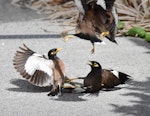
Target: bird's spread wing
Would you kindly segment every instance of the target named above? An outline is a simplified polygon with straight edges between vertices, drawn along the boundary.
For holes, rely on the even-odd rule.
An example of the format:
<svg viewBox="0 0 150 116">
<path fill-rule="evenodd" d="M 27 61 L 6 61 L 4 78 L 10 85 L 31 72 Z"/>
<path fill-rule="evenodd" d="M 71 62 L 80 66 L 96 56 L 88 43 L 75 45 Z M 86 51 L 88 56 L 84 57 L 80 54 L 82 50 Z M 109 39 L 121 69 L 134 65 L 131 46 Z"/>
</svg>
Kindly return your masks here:
<svg viewBox="0 0 150 116">
<path fill-rule="evenodd" d="M 30 49 L 25 45 L 23 46 L 25 47 L 20 47 L 21 50 L 16 52 L 16 54 L 13 61 L 14 62 L 14 66 L 21 75 L 25 78 L 31 83 L 37 86 L 50 86 L 48 85 L 53 84 L 53 75 L 52 70 L 54 69 L 52 69 L 54 64 L 52 63 L 54 62 L 45 58 L 41 55 L 36 53 Z"/>
</svg>

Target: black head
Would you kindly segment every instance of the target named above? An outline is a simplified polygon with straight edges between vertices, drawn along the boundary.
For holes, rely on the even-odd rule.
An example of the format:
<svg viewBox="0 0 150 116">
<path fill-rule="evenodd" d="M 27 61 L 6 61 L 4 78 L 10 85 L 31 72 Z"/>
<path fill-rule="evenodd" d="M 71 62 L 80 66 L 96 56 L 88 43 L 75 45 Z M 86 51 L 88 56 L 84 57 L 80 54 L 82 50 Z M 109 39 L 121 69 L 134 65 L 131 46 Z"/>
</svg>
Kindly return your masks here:
<svg viewBox="0 0 150 116">
<path fill-rule="evenodd" d="M 57 54 L 61 49 L 62 48 L 53 48 L 55 49 L 51 49 L 48 53 L 48 55 L 49 59 L 53 59 L 52 60 L 58 57 L 56 56 Z"/>
<path fill-rule="evenodd" d="M 101 63 L 99 63 L 95 61 L 89 61 L 89 63 L 88 63 L 91 67 L 93 69 L 101 69 L 102 68 L 100 64 Z"/>
</svg>

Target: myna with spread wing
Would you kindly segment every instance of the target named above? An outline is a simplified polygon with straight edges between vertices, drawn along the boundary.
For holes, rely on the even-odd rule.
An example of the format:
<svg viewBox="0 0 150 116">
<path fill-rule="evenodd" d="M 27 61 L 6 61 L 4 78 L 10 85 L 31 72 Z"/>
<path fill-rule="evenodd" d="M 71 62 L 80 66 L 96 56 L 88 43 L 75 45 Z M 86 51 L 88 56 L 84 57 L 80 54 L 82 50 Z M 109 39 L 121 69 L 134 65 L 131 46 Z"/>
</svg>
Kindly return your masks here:
<svg viewBox="0 0 150 116">
<path fill-rule="evenodd" d="M 67 41 L 69 39 L 74 37 L 75 36 L 85 40 L 89 40 L 92 44 L 93 47 L 92 48 L 91 53 L 94 53 L 95 49 L 94 44 L 96 42 L 100 42 L 101 44 L 102 40 L 98 38 L 95 32 L 95 27 L 93 26 L 92 19 L 94 17 L 93 14 L 92 9 L 91 9 L 89 4 L 89 8 L 87 3 L 86 0 L 75 0 L 75 3 L 77 7 L 79 10 L 79 16 L 77 22 L 76 32 L 77 32 L 76 34 L 68 35 L 64 37 L 65 41 Z"/>
<path fill-rule="evenodd" d="M 29 48 L 24 44 L 23 43 L 23 47 L 19 47 L 20 49 L 21 50 L 17 51 L 14 57 L 13 62 L 15 69 L 26 79 L 31 83 L 34 85 L 42 87 L 49 86 L 53 85 L 52 86 L 52 88 L 49 94 L 47 95 L 51 95 L 54 96 L 58 94 L 61 94 L 61 86 L 62 88 L 65 80 L 65 66 L 62 60 L 58 57 L 57 58 L 57 53 L 61 50 L 60 48 L 56 48 L 52 49 L 48 52 L 48 58 L 47 58 L 43 55 L 41 55 L 35 52 Z"/>
<path fill-rule="evenodd" d="M 105 36 L 111 41 L 117 43 L 115 40 L 115 37 L 117 30 L 118 17 L 117 16 L 116 9 L 114 8 L 114 4 L 115 0 L 74 0 L 77 7 L 79 11 L 79 15 L 77 20 L 76 33 L 77 34 L 68 35 L 70 36 L 65 36 L 65 40 L 66 42 L 69 38 L 73 38 L 73 36 L 76 36 L 82 39 L 89 40 L 90 40 L 93 46 L 91 52 L 94 53 L 94 43 L 97 42 L 101 42 L 103 41 L 99 39 L 102 38 Z M 97 33 L 100 34 L 100 38 L 97 37 Z"/>
<path fill-rule="evenodd" d="M 79 10 L 79 16 L 77 22 L 77 30 L 80 31 L 82 27 L 82 22 L 86 20 L 91 22 L 95 32 L 99 33 L 100 34 L 100 38 L 103 38 L 105 36 L 111 41 L 116 43 L 115 39 L 116 31 L 117 33 L 118 18 L 114 4 L 115 0 L 75 0 L 76 5 Z M 90 29 L 89 27 L 88 29 Z"/>
</svg>

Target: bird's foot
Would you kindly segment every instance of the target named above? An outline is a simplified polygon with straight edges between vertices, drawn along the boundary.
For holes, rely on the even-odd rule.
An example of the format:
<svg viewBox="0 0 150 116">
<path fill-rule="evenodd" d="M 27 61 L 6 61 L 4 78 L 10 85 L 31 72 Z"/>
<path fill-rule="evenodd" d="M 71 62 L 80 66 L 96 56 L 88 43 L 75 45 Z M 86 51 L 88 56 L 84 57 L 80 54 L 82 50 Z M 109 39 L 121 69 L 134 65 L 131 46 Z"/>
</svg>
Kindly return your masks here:
<svg viewBox="0 0 150 116">
<path fill-rule="evenodd" d="M 50 92 L 50 93 L 46 95 L 51 96 L 55 96 L 59 94 L 59 89 L 58 88 L 54 89 L 54 87 Z"/>
<path fill-rule="evenodd" d="M 65 83 L 70 83 L 72 80 L 68 78 L 66 78 L 65 81 Z"/>
<path fill-rule="evenodd" d="M 66 85 L 62 87 L 65 89 L 72 89 L 76 88 L 72 85 Z"/>
<path fill-rule="evenodd" d="M 106 32 L 102 32 L 99 36 L 100 38 L 104 38 L 105 36 L 109 35 L 109 32 L 107 30 Z"/>
<path fill-rule="evenodd" d="M 72 35 L 68 35 L 64 36 L 64 41 L 66 42 L 70 39 L 75 37 Z"/>
<path fill-rule="evenodd" d="M 68 79 L 70 78 L 65 79 L 65 83 L 69 83 L 74 80 L 81 79 L 80 77 L 76 77 L 78 78 L 74 78 Z"/>
<path fill-rule="evenodd" d="M 54 92 L 50 91 L 50 93 L 46 95 L 51 96 L 56 96 L 57 94 L 57 93 L 53 91 Z"/>
</svg>

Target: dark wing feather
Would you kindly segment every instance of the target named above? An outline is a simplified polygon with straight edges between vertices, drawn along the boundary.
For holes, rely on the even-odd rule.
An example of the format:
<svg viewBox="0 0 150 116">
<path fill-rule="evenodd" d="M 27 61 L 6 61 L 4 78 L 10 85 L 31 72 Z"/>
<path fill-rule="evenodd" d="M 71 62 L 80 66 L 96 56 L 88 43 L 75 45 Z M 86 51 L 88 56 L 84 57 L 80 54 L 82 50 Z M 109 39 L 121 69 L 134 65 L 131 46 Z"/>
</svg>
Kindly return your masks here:
<svg viewBox="0 0 150 116">
<path fill-rule="evenodd" d="M 52 61 L 51 61 L 47 59 L 43 58 L 43 56 L 36 53 L 29 48 L 24 44 L 23 43 L 23 47 L 19 47 L 20 49 L 21 50 L 17 51 L 14 57 L 13 62 L 14 67 L 23 77 L 24 78 L 28 80 L 28 81 L 34 85 L 39 86 L 48 86 L 52 83 L 53 77 L 51 77 L 52 75 L 46 70 L 45 72 L 44 69 L 46 66 L 46 69 L 51 70 L 51 65 L 53 64 Z M 31 70 L 32 74 L 27 70 L 27 69 Z M 47 62 L 49 66 L 48 68 L 47 64 L 44 63 Z M 34 56 L 34 54 L 37 54 L 37 56 Z M 42 63 L 42 67 L 41 65 Z M 33 63 L 34 62 L 36 63 Z M 42 68 L 39 68 L 40 67 Z"/>
<path fill-rule="evenodd" d="M 105 0 L 106 6 L 106 10 L 108 11 L 112 11 L 112 10 L 115 0 Z"/>
</svg>

